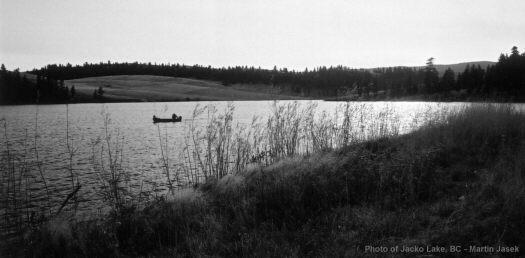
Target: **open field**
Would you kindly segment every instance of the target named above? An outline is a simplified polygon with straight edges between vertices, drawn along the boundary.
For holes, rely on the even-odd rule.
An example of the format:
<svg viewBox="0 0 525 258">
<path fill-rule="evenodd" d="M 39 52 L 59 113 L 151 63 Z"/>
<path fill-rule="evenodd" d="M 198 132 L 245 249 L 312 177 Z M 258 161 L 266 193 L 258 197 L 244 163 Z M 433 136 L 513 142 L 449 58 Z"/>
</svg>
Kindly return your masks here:
<svg viewBox="0 0 525 258">
<path fill-rule="evenodd" d="M 70 87 L 74 85 L 80 101 L 88 101 L 93 96 L 93 91 L 102 86 L 104 90 L 104 99 L 111 101 L 183 101 L 208 100 L 263 100 L 286 99 L 299 99 L 299 97 L 284 94 L 278 89 L 274 89 L 270 86 L 262 85 L 239 85 L 225 86 L 218 82 L 192 79 L 145 75 L 120 75 L 118 76 L 109 76 L 85 78 L 66 81 L 66 85 Z"/>
</svg>

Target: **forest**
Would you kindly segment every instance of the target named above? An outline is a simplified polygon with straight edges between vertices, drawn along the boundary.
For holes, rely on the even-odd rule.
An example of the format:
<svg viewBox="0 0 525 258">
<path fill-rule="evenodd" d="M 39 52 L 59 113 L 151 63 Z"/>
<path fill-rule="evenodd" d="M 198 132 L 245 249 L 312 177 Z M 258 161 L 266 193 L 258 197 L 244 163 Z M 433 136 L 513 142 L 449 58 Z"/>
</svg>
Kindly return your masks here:
<svg viewBox="0 0 525 258">
<path fill-rule="evenodd" d="M 68 103 L 75 95 L 75 91 L 74 87 L 70 89 L 64 85 L 64 80 L 55 80 L 48 76 L 49 77 L 36 76 L 36 80 L 28 78 L 27 74 L 21 73 L 17 68 L 13 71 L 8 71 L 3 63 L 0 69 L 0 104 L 23 104 L 34 103 L 38 104 L 57 103 Z"/>
<path fill-rule="evenodd" d="M 343 66 L 319 67 L 310 70 L 298 71 L 281 68 L 266 69 L 244 66 L 214 68 L 210 66 L 175 64 L 130 63 L 126 62 L 122 63 L 103 62 L 99 63 L 86 63 L 82 65 L 60 64 L 52 64 L 28 72 L 37 76 L 36 83 L 26 79 L 16 70 L 11 73 L 2 66 L 0 85 L 0 103 L 6 104 L 15 103 L 33 103 L 66 102 L 73 98 L 74 90 L 64 86 L 63 81 L 88 77 L 118 75 L 155 75 L 219 81 L 226 86 L 234 84 L 261 84 L 286 89 L 296 95 L 308 98 L 351 100 L 377 100 L 396 99 L 413 96 L 417 96 L 424 100 L 474 100 L 525 101 L 525 52 L 521 54 L 515 45 L 509 54 L 501 54 L 496 64 L 483 68 L 478 65 L 467 66 L 464 71 L 456 74 L 451 68 L 440 75 L 434 66 L 434 58 L 429 58 L 424 67 L 392 67 L 369 69 L 355 69 Z"/>
</svg>

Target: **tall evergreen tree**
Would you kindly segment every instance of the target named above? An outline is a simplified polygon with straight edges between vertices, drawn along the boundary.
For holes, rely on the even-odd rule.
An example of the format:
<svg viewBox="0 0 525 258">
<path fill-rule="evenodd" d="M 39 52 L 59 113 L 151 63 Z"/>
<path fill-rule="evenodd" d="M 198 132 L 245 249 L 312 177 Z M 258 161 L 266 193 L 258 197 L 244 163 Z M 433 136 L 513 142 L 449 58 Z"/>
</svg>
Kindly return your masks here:
<svg viewBox="0 0 525 258">
<path fill-rule="evenodd" d="M 439 83 L 439 76 L 437 71 L 435 67 L 434 66 L 434 59 L 435 58 L 431 57 L 427 60 L 426 66 L 424 70 L 424 83 L 426 91 L 426 93 L 432 93 L 436 92 L 438 81 Z"/>
<path fill-rule="evenodd" d="M 447 68 L 444 73 L 440 81 L 438 91 L 449 91 L 454 89 L 455 84 L 455 80 L 456 80 L 454 71 L 450 68 Z"/>
</svg>

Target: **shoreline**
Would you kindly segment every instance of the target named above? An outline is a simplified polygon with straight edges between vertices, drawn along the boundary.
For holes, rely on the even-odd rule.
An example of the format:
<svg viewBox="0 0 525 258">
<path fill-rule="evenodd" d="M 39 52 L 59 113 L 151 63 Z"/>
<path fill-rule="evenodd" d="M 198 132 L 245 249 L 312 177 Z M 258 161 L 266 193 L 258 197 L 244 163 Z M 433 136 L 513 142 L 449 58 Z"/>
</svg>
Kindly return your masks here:
<svg viewBox="0 0 525 258">
<path fill-rule="evenodd" d="M 159 100 L 151 101 L 135 99 L 123 100 L 90 101 L 90 100 L 85 101 L 65 102 L 41 103 L 22 103 L 0 104 L 0 106 L 11 106 L 34 105 L 51 105 L 74 104 L 95 104 L 118 103 L 144 103 L 167 102 L 207 102 L 252 101 L 303 101 L 314 100 L 332 102 L 426 102 L 433 103 L 431 102 L 452 103 L 496 103 L 521 104 L 525 103 L 525 100 L 521 101 L 516 101 L 511 99 L 501 100 L 500 98 L 488 99 L 478 98 L 480 99 L 444 99 L 438 98 L 430 99 L 422 97 L 417 97 L 413 98 L 409 97 L 404 97 L 402 98 L 387 98 L 383 99 L 371 98 L 363 99 L 327 98 L 291 98 L 269 99 L 243 99 L 227 100 L 205 99 L 193 99 L 187 100 L 183 99 L 167 100 Z"/>
</svg>

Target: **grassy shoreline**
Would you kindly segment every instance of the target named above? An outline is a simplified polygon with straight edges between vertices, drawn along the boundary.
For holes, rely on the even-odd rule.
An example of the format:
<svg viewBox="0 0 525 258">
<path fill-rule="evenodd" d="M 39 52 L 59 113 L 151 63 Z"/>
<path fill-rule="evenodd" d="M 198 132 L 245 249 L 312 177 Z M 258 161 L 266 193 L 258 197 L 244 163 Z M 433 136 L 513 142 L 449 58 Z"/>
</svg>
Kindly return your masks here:
<svg viewBox="0 0 525 258">
<path fill-rule="evenodd" d="M 25 238 L 24 247 L 18 251 L 21 256 L 82 257 L 129 256 L 232 257 L 374 257 L 382 254 L 363 251 L 365 246 L 417 246 L 436 245 L 441 246 L 460 245 L 466 248 L 470 246 L 512 246 L 525 247 L 525 158 L 525 115 L 505 106 L 497 107 L 488 105 L 468 109 L 461 113 L 449 115 L 445 124 L 430 125 L 407 135 L 382 138 L 352 145 L 335 150 L 283 159 L 268 166 L 250 166 L 237 174 L 209 180 L 194 187 L 179 191 L 173 196 L 156 200 L 143 209 L 128 207 L 101 220 L 74 223 L 52 220 L 29 232 Z M 446 253 L 449 257 L 479 256 L 479 253 Z M 416 255 L 399 253 L 392 256 L 411 256 Z"/>
</svg>

